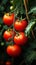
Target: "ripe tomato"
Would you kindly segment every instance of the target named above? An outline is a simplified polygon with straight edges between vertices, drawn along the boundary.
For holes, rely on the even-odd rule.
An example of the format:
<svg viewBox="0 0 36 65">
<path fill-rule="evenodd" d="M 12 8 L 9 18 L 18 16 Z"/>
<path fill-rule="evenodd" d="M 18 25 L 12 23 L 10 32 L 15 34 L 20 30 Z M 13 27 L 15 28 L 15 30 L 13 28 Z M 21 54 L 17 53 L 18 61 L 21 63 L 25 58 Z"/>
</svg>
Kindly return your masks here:
<svg viewBox="0 0 36 65">
<path fill-rule="evenodd" d="M 14 30 L 7 31 L 9 30 L 6 30 L 3 35 L 3 38 L 7 41 L 12 38 L 13 34 L 14 33 L 15 34 L 13 31 Z"/>
<path fill-rule="evenodd" d="M 25 45 L 23 44 L 27 43 L 28 39 L 27 35 L 26 37 L 25 34 L 22 32 L 19 33 L 14 36 L 14 42 L 18 45 Z"/>
<path fill-rule="evenodd" d="M 5 13 L 7 14 L 4 14 L 3 19 L 3 23 L 8 26 L 11 26 L 14 20 L 14 14 L 13 12 L 10 16 L 9 13 Z"/>
<path fill-rule="evenodd" d="M 12 62 L 8 61 L 4 64 L 7 65 L 11 65 L 11 63 Z"/>
<path fill-rule="evenodd" d="M 13 45 L 9 45 L 6 50 L 7 54 L 11 56 L 15 57 L 19 56 L 21 52 L 21 48 L 19 46 L 15 45 L 11 46 Z"/>
<path fill-rule="evenodd" d="M 18 21 L 17 19 L 14 24 L 15 31 L 16 30 L 21 32 L 25 30 L 24 29 L 27 27 L 27 23 L 28 24 L 26 20 Z"/>
</svg>

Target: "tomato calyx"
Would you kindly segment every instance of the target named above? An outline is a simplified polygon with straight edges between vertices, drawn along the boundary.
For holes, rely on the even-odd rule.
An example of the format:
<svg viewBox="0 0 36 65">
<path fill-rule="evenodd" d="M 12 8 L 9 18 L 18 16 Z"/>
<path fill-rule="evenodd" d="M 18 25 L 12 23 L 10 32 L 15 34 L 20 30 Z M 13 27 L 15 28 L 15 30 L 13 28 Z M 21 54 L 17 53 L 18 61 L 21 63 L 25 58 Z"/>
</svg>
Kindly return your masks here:
<svg viewBox="0 0 36 65">
<path fill-rule="evenodd" d="M 8 16 L 11 14 L 7 13 L 5 14 Z"/>
<path fill-rule="evenodd" d="M 7 30 L 8 32 L 13 31 L 13 29 L 9 29 Z"/>
</svg>

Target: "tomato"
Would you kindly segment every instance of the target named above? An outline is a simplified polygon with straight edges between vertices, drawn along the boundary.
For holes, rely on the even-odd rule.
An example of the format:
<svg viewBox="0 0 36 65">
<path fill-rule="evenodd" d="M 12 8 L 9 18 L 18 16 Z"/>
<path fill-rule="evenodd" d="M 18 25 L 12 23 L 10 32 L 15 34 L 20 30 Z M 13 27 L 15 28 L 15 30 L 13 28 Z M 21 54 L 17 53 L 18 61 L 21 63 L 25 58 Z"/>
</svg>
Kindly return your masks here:
<svg viewBox="0 0 36 65">
<path fill-rule="evenodd" d="M 7 54 L 11 56 L 15 57 L 19 56 L 21 52 L 21 48 L 17 45 L 9 45 L 6 50 Z"/>
<path fill-rule="evenodd" d="M 24 31 L 27 26 L 27 24 L 28 24 L 26 20 L 19 21 L 17 19 L 14 24 L 15 31 L 16 30 L 21 32 Z"/>
<path fill-rule="evenodd" d="M 11 65 L 11 62 L 10 61 L 6 61 L 5 65 Z"/>
<path fill-rule="evenodd" d="M 28 39 L 28 37 L 24 35 L 26 34 L 22 32 L 19 33 L 14 36 L 14 42 L 18 45 L 23 45 L 27 43 Z"/>
<path fill-rule="evenodd" d="M 7 14 L 4 14 L 3 19 L 3 23 L 8 26 L 11 26 L 14 20 L 14 14 L 13 12 L 10 16 L 9 13 L 5 13 Z"/>
<path fill-rule="evenodd" d="M 13 34 L 16 34 L 12 31 L 14 30 L 8 30 L 10 31 L 6 30 L 3 34 L 3 38 L 7 41 L 12 38 Z"/>
</svg>

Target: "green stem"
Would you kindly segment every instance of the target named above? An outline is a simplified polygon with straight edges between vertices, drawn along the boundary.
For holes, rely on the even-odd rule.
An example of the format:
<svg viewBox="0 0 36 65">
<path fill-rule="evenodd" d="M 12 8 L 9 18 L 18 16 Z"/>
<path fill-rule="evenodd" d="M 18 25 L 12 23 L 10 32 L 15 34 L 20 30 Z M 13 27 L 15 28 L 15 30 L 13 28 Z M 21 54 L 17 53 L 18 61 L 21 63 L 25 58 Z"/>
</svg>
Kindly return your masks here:
<svg viewBox="0 0 36 65">
<path fill-rule="evenodd" d="M 13 25 L 13 33 L 12 40 L 13 44 L 11 45 L 14 45 L 13 38 L 14 40 L 14 34 L 15 30 L 14 26 L 15 18 L 15 14 L 14 12 L 14 16 Z M 14 58 L 12 56 L 12 65 L 14 65 Z"/>
<path fill-rule="evenodd" d="M 12 45 L 14 45 L 13 38 L 14 40 L 14 34 L 15 30 L 14 25 L 15 20 L 15 16 L 14 14 L 13 26 L 13 35 L 11 41 Z M 12 64 L 13 65 L 14 65 L 14 57 L 11 58 Z"/>
<path fill-rule="evenodd" d="M 13 26 L 13 32 L 12 41 L 14 37 L 15 28 L 14 27 L 15 18 L 15 15 L 14 15 Z"/>
</svg>

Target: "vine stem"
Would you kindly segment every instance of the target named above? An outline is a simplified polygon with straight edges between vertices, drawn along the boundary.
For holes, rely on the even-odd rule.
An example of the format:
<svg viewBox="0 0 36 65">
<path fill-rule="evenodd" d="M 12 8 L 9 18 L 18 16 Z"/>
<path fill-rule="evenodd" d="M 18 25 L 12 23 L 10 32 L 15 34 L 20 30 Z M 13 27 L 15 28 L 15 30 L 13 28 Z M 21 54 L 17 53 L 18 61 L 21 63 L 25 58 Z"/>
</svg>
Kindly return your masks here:
<svg viewBox="0 0 36 65">
<path fill-rule="evenodd" d="M 14 45 L 13 38 L 14 40 L 14 34 L 15 30 L 14 26 L 15 18 L 15 14 L 14 12 L 14 16 L 13 25 L 13 34 L 12 38 L 11 42 L 12 40 L 12 45 Z M 12 57 L 12 65 L 14 65 L 14 57 Z"/>
<path fill-rule="evenodd" d="M 26 13 L 26 16 L 29 23 L 29 21 L 28 10 L 27 5 L 27 1 L 26 0 L 22 0 L 24 1 L 24 5 Z"/>
<path fill-rule="evenodd" d="M 12 41 L 14 37 L 15 27 L 14 29 L 15 18 L 15 14 L 14 12 L 14 16 L 13 25 L 13 32 Z"/>
<path fill-rule="evenodd" d="M 26 17 L 29 23 L 29 21 L 28 10 L 27 4 L 28 0 L 23 0 L 26 13 Z M 35 40 L 35 36 L 33 30 L 31 32 L 32 34 L 32 36 Z"/>
<path fill-rule="evenodd" d="M 28 0 L 23 0 L 26 13 L 26 17 L 25 20 L 27 17 L 28 23 L 29 21 L 28 10 L 27 6 L 28 2 Z M 35 40 L 35 38 L 34 33 L 32 29 L 31 33 L 32 31 L 32 35 Z M 24 63 L 24 58 L 20 64 L 21 65 Z"/>
</svg>

